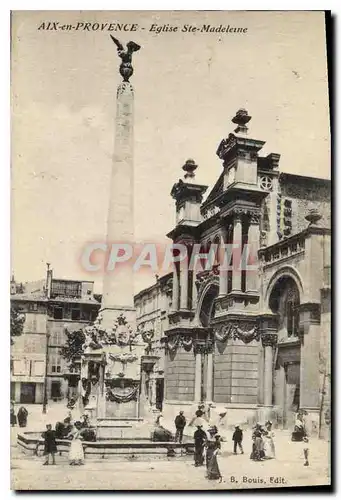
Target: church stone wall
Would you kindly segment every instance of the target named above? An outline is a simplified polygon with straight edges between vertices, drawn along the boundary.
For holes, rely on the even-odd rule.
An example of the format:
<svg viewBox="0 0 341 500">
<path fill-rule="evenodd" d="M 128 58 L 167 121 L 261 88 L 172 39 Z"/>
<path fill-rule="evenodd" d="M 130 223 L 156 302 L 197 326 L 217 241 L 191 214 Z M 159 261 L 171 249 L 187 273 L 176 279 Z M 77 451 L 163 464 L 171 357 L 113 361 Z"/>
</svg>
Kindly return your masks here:
<svg viewBox="0 0 341 500">
<path fill-rule="evenodd" d="M 195 369 L 195 360 L 193 351 L 187 352 L 182 348 L 180 348 L 173 354 L 168 352 L 165 365 L 165 394 L 166 400 L 189 401 L 194 401 Z"/>
<path fill-rule="evenodd" d="M 259 363 L 259 348 L 257 342 L 250 344 L 245 344 L 238 340 L 233 341 L 230 340 L 223 349 L 221 345 L 216 347 L 214 366 L 214 401 L 218 403 L 245 404 L 257 404 L 258 400 L 258 381 L 259 375 L 258 371 Z"/>
<path fill-rule="evenodd" d="M 305 218 L 311 208 L 317 209 L 322 216 L 320 223 L 321 226 L 330 227 L 331 223 L 330 219 L 331 215 L 330 204 L 331 197 L 330 184 L 328 181 L 309 180 L 305 177 L 302 181 L 298 176 L 286 176 L 281 183 L 281 191 L 282 197 L 292 201 L 292 207 L 293 235 L 302 231 L 309 225 Z"/>
</svg>

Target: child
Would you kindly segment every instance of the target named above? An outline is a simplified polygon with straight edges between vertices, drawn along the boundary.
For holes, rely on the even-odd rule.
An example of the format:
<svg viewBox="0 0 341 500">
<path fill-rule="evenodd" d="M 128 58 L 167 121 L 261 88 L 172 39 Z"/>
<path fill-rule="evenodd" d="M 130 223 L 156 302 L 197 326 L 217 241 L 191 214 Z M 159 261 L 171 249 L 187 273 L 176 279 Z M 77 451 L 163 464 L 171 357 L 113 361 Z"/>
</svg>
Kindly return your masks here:
<svg viewBox="0 0 341 500">
<path fill-rule="evenodd" d="M 237 454 L 237 444 L 242 454 L 244 453 L 242 445 L 243 436 L 243 432 L 240 428 L 238 424 L 237 426 L 236 424 L 232 439 L 234 442 L 234 451 L 233 449 L 234 454 Z"/>
<path fill-rule="evenodd" d="M 46 457 L 46 459 L 43 465 L 49 465 L 49 455 L 51 455 L 52 459 L 52 465 L 55 465 L 55 453 L 57 452 L 56 439 L 56 435 L 55 431 L 52 430 L 52 428 L 51 424 L 47 424 L 46 427 L 46 432 L 44 432 L 42 436 L 44 439 L 44 454 Z"/>
</svg>

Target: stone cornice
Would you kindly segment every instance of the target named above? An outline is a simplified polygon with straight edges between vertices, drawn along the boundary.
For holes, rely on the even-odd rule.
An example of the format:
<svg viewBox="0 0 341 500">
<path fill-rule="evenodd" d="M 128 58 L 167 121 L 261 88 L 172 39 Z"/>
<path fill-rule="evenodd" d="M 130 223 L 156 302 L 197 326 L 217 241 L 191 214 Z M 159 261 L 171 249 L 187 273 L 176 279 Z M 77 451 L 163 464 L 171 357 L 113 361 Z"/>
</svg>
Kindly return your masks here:
<svg viewBox="0 0 341 500">
<path fill-rule="evenodd" d="M 269 194 L 268 192 L 260 189 L 257 185 L 241 183 L 242 182 L 236 182 L 228 186 L 226 190 L 222 193 L 214 200 L 214 204 L 218 207 L 225 207 L 228 202 L 235 202 L 236 204 L 240 204 L 244 201 L 249 204 L 251 202 L 260 205 L 261 201 Z"/>
<path fill-rule="evenodd" d="M 176 311 L 171 311 L 168 316 L 170 321 L 174 320 L 175 322 L 177 319 L 180 320 L 183 318 L 193 318 L 195 313 L 194 312 L 194 311 L 182 309 L 180 309 Z"/>
<path fill-rule="evenodd" d="M 187 238 L 185 239 L 189 239 L 192 238 L 194 242 L 195 241 L 197 240 L 200 233 L 198 229 L 199 225 L 195 226 L 191 226 L 186 224 L 179 224 L 173 228 L 166 236 L 172 240 L 176 243 L 180 238 L 181 236 Z"/>
<path fill-rule="evenodd" d="M 321 321 L 321 304 L 316 302 L 308 302 L 300 304 L 299 308 L 300 318 L 300 328 L 301 334 L 303 330 L 306 334 L 309 328 L 304 328 L 305 324 L 307 327 L 312 324 L 315 325 L 319 325 Z"/>
<path fill-rule="evenodd" d="M 265 141 L 256 140 L 248 137 L 241 137 L 230 133 L 228 137 L 222 140 L 218 146 L 216 154 L 221 160 L 225 160 L 234 154 L 236 154 L 236 151 L 241 149 L 241 150 L 257 152 L 265 145 Z"/>
<path fill-rule="evenodd" d="M 170 328 L 164 332 L 164 337 L 161 338 L 161 342 L 165 342 L 169 337 L 176 335 L 181 335 L 190 336 L 194 338 L 204 338 L 213 332 L 213 328 L 209 327 L 186 327 L 178 325 Z"/>
<path fill-rule="evenodd" d="M 190 200 L 198 203 L 202 203 L 204 194 L 208 187 L 208 186 L 196 184 L 193 184 L 185 182 L 180 179 L 175 185 L 174 183 L 171 193 L 172 198 L 176 200 L 177 208 L 183 202 Z"/>
</svg>

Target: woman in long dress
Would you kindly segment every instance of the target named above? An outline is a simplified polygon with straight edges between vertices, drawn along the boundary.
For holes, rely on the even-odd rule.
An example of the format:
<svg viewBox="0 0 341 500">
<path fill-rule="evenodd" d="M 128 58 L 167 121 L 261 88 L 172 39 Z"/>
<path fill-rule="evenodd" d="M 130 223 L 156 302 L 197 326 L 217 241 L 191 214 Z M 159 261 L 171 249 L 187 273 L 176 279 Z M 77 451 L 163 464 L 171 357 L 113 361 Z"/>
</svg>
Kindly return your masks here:
<svg viewBox="0 0 341 500">
<path fill-rule="evenodd" d="M 250 459 L 254 460 L 255 461 L 259 461 L 264 460 L 265 455 L 264 450 L 264 445 L 263 436 L 264 432 L 261 426 L 262 425 L 256 424 L 252 437 L 253 442 L 251 456 L 250 454 Z"/>
<path fill-rule="evenodd" d="M 27 423 L 28 412 L 26 408 L 22 406 L 21 406 L 18 412 L 17 416 L 18 422 L 20 427 L 26 427 Z"/>
<path fill-rule="evenodd" d="M 292 434 L 292 441 L 299 443 L 295 446 L 299 448 L 300 456 L 303 451 L 304 462 L 304 466 L 309 466 L 309 440 L 305 421 L 304 420 L 304 416 L 300 411 L 297 415 L 295 423 L 294 430 Z"/>
<path fill-rule="evenodd" d="M 68 437 L 72 439 L 69 452 L 69 461 L 70 465 L 82 465 L 84 462 L 84 452 L 82 442 L 82 431 L 80 423 L 76 422 L 73 429 Z"/>
<path fill-rule="evenodd" d="M 272 422 L 268 420 L 265 425 L 266 430 L 264 434 L 264 448 L 265 458 L 266 458 L 270 459 L 275 458 L 275 449 L 274 438 L 275 434 L 272 430 Z"/>
<path fill-rule="evenodd" d="M 162 415 L 159 415 L 156 420 L 152 434 L 152 441 L 157 442 L 165 442 L 174 441 L 174 438 L 172 433 L 164 427 L 163 427 L 162 422 L 163 418 Z"/>
<path fill-rule="evenodd" d="M 215 434 L 213 438 L 210 438 L 207 442 L 207 452 L 206 456 L 207 472 L 207 478 L 210 480 L 218 480 L 222 481 L 222 477 L 220 471 L 217 457 L 220 452 L 221 448 L 221 439 L 219 434 Z"/>
</svg>

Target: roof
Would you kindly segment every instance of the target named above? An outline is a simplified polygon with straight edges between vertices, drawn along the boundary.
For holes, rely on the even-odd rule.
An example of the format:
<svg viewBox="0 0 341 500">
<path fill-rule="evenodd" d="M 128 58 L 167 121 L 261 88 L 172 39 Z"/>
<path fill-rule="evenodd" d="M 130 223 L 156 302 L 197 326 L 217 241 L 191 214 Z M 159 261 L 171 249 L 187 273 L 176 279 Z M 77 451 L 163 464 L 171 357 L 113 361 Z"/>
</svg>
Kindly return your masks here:
<svg viewBox="0 0 341 500">
<path fill-rule="evenodd" d="M 22 293 L 24 294 L 13 294 L 10 296 L 10 300 L 22 301 L 41 302 L 48 302 L 48 300 L 46 296 L 41 293 L 42 294 L 37 294 L 31 293 L 33 294 Z"/>
<path fill-rule="evenodd" d="M 100 303 L 95 299 L 93 297 L 89 298 L 76 298 L 64 297 L 48 298 L 41 294 L 14 294 L 9 298 L 14 301 L 29 302 L 34 302 L 57 303 L 68 303 L 90 305 L 95 305 L 100 306 Z"/>
<path fill-rule="evenodd" d="M 331 180 L 323 178 L 306 176 L 300 175 L 284 172 L 280 172 L 279 177 L 280 181 L 282 179 L 286 179 L 286 178 L 294 182 L 295 180 L 301 182 L 307 182 L 305 181 L 312 182 L 317 182 L 327 184 L 331 184 Z"/>
<path fill-rule="evenodd" d="M 100 303 L 95 299 L 93 297 L 89 298 L 77 298 L 67 297 L 59 296 L 61 297 L 57 297 L 48 299 L 49 304 L 50 303 L 62 303 L 60 302 L 67 303 L 83 304 L 85 305 L 89 304 L 90 305 L 96 305 L 100 306 Z"/>
</svg>

